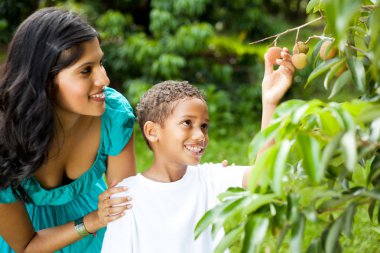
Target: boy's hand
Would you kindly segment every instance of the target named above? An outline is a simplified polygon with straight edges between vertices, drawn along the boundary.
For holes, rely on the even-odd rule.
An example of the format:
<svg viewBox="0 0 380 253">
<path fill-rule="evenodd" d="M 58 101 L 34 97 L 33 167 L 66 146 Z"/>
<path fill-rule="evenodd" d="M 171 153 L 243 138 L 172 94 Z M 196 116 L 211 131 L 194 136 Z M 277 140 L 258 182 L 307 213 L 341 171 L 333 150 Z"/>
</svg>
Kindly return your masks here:
<svg viewBox="0 0 380 253">
<path fill-rule="evenodd" d="M 264 55 L 265 65 L 265 69 L 264 78 L 262 84 L 262 99 L 263 105 L 272 105 L 276 106 L 284 95 L 291 85 L 295 69 L 291 61 L 291 56 L 287 48 L 283 48 L 281 55 L 281 59 L 277 59 L 276 63 L 281 66 L 276 70 L 273 69 L 273 65 L 268 58 L 267 54 Z"/>
</svg>

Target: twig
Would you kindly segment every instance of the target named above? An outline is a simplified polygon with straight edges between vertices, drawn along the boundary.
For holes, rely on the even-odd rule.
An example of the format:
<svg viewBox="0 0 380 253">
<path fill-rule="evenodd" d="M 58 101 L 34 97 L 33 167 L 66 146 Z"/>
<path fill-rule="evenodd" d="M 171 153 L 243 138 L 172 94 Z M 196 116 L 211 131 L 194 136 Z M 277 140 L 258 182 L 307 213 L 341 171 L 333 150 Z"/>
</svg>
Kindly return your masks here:
<svg viewBox="0 0 380 253">
<path fill-rule="evenodd" d="M 293 31 L 298 30 L 309 25 L 322 19 L 323 19 L 323 16 L 318 17 L 320 18 L 315 19 L 297 27 L 292 28 L 285 31 L 281 33 L 270 36 L 250 43 L 248 44 L 256 44 L 265 41 L 269 39 L 275 38 L 275 42 L 277 42 L 278 38 L 283 35 L 289 33 Z"/>
<path fill-rule="evenodd" d="M 361 49 L 347 43 L 346 43 L 345 47 L 346 46 L 355 50 L 362 53 L 363 55 L 368 56 L 367 52 Z"/>
<path fill-rule="evenodd" d="M 334 40 L 334 39 L 329 37 L 317 35 L 315 35 L 308 37 L 309 38 L 305 41 L 305 45 L 306 44 L 312 39 L 316 38 L 322 40 Z"/>
</svg>

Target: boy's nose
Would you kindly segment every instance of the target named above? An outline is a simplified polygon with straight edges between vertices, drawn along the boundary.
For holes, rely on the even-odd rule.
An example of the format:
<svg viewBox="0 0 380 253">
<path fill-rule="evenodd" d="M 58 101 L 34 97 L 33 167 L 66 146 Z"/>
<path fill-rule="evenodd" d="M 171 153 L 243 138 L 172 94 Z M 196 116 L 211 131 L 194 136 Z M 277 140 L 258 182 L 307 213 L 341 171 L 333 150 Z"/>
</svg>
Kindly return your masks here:
<svg viewBox="0 0 380 253">
<path fill-rule="evenodd" d="M 205 141 L 205 137 L 206 139 L 205 135 L 202 130 L 197 128 L 197 130 L 196 128 L 193 132 L 192 138 L 195 140 L 200 141 Z"/>
</svg>

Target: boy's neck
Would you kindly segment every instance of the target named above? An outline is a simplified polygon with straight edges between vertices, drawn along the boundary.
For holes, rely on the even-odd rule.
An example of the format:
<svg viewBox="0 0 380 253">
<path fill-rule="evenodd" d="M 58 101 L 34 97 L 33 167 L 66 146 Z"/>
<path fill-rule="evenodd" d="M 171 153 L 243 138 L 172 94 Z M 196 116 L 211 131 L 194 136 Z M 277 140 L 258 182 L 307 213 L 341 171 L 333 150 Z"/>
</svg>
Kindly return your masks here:
<svg viewBox="0 0 380 253">
<path fill-rule="evenodd" d="M 164 164 L 158 163 L 155 161 L 154 163 L 149 169 L 142 173 L 143 176 L 151 180 L 159 182 L 168 183 L 177 181 L 181 179 L 185 175 L 187 167 L 186 165 L 180 166 L 176 164 Z"/>
</svg>

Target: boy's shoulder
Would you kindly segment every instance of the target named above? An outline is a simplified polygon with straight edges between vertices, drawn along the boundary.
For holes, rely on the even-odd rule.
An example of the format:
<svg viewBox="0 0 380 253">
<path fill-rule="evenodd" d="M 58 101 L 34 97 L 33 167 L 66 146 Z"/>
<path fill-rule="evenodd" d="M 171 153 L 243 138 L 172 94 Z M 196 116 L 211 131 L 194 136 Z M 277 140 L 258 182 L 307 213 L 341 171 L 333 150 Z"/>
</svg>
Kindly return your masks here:
<svg viewBox="0 0 380 253">
<path fill-rule="evenodd" d="M 126 191 L 118 193 L 112 195 L 112 198 L 128 196 L 132 193 L 137 190 L 138 191 L 139 184 L 138 181 L 139 174 L 137 175 L 128 177 L 119 182 L 115 187 L 126 187 L 128 188 Z"/>
<path fill-rule="evenodd" d="M 133 185 L 133 186 L 136 185 L 139 180 L 140 174 L 136 174 L 138 175 L 128 177 L 124 179 L 116 185 L 118 186 L 116 187 L 125 187 L 125 186 L 129 188 L 129 187 Z"/>
</svg>

